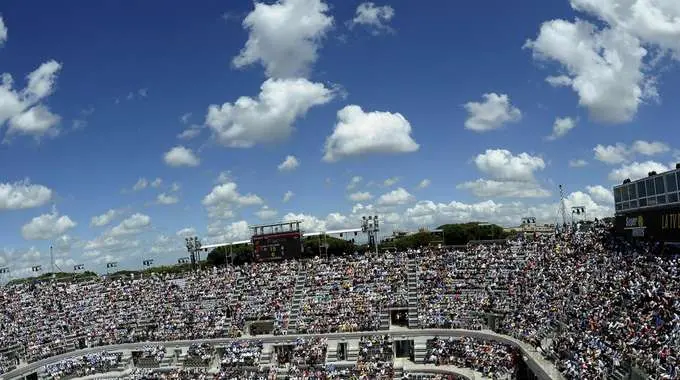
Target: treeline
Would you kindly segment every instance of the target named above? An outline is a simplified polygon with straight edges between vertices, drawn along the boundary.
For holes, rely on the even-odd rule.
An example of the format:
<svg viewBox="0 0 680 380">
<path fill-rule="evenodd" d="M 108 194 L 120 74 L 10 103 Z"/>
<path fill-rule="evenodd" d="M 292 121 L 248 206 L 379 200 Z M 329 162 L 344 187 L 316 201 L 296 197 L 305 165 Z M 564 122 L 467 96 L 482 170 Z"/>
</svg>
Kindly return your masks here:
<svg viewBox="0 0 680 380">
<path fill-rule="evenodd" d="M 504 239 L 508 238 L 511 232 L 506 232 L 501 226 L 483 223 L 465 223 L 463 224 L 447 224 L 437 227 L 442 233 L 435 233 L 424 230 L 408 235 L 387 239 L 379 244 L 379 250 L 390 249 L 404 250 L 430 246 L 434 244 L 451 245 L 463 245 L 475 240 Z M 361 245 L 355 244 L 353 239 L 347 240 L 330 236 L 322 237 L 304 237 L 303 242 L 305 256 L 334 255 L 350 254 L 356 252 L 362 253 L 372 248 L 365 244 Z M 253 254 L 253 246 L 244 244 L 231 247 L 227 246 L 218 247 L 209 252 L 205 260 L 199 264 L 203 266 L 220 266 L 226 264 L 231 251 L 235 256 L 235 263 L 241 263 L 249 261 Z M 107 274 L 112 278 L 134 275 L 177 273 L 185 272 L 191 269 L 191 264 L 178 264 L 174 265 L 152 267 L 142 270 L 123 270 Z M 95 272 L 88 271 L 80 273 L 48 273 L 35 277 L 11 280 L 9 284 L 33 281 L 40 281 L 52 279 L 67 281 L 78 281 L 98 276 Z"/>
</svg>

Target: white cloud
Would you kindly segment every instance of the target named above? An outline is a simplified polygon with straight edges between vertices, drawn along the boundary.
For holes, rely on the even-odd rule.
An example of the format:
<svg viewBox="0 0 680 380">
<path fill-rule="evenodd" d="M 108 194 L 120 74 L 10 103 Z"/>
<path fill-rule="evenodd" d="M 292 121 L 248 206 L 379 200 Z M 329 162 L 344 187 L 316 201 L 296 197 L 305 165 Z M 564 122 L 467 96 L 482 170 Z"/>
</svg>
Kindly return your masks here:
<svg viewBox="0 0 680 380">
<path fill-rule="evenodd" d="M 663 164 L 653 161 L 647 161 L 645 162 L 633 162 L 629 164 L 623 165 L 620 168 L 612 170 L 609 174 L 608 178 L 612 181 L 621 182 L 626 179 L 636 180 L 638 179 L 647 177 L 649 172 L 654 171 L 658 173 L 670 170 L 670 168 Z"/>
<path fill-rule="evenodd" d="M 424 189 L 430 186 L 431 182 L 429 179 L 424 179 L 418 184 L 417 188 L 420 189 Z"/>
<path fill-rule="evenodd" d="M 233 216 L 233 208 L 238 207 L 243 207 L 263 204 L 263 200 L 259 196 L 250 193 L 245 195 L 240 194 L 237 190 L 237 185 L 231 181 L 214 187 L 210 193 L 203 198 L 202 203 L 206 208 L 211 218 L 229 218 Z"/>
<path fill-rule="evenodd" d="M 8 33 L 7 27 L 5 26 L 4 21 L 2 17 L 0 17 L 0 47 L 7 41 Z"/>
<path fill-rule="evenodd" d="M 175 196 L 166 194 L 167 193 L 161 193 L 157 195 L 156 201 L 157 203 L 163 205 L 168 205 L 175 204 L 179 202 L 179 198 Z"/>
<path fill-rule="evenodd" d="M 366 201 L 372 199 L 373 196 L 368 192 L 357 192 L 350 194 L 348 197 L 350 201 L 357 202 Z"/>
<path fill-rule="evenodd" d="M 288 155 L 282 163 L 278 165 L 278 170 L 281 171 L 291 171 L 297 168 L 300 164 L 298 160 L 295 156 L 289 155 Z"/>
<path fill-rule="evenodd" d="M 283 202 L 286 203 L 291 200 L 294 195 L 294 193 L 290 190 L 286 192 L 283 197 Z"/>
<path fill-rule="evenodd" d="M 163 180 L 160 178 L 156 178 L 151 182 L 150 186 L 154 188 L 160 188 L 158 187 L 162 186 Z"/>
<path fill-rule="evenodd" d="M 521 120 L 522 114 L 519 109 L 511 105 L 509 97 L 505 94 L 487 93 L 483 95 L 484 102 L 468 102 L 464 106 L 468 113 L 468 118 L 465 123 L 465 128 L 478 132 L 483 132 L 501 128 L 504 124 L 517 122 Z"/>
<path fill-rule="evenodd" d="M 66 215 L 60 216 L 55 207 L 50 214 L 43 214 L 34 218 L 28 223 L 21 228 L 22 236 L 27 240 L 43 240 L 50 239 L 63 234 L 70 229 L 76 226 L 76 223 L 67 216 Z"/>
<path fill-rule="evenodd" d="M 390 32 L 394 30 L 387 24 L 391 21 L 395 14 L 394 10 L 390 5 L 381 6 L 377 6 L 372 2 L 364 2 L 357 7 L 355 15 L 349 24 L 351 28 L 356 25 L 363 25 L 369 27 L 374 35 L 383 32 Z"/>
<path fill-rule="evenodd" d="M 589 194 L 593 200 L 601 204 L 612 206 L 614 205 L 614 196 L 611 190 L 599 185 L 595 186 L 587 186 L 586 189 Z"/>
<path fill-rule="evenodd" d="M 25 180 L 12 183 L 0 183 L 0 211 L 5 210 L 12 210 L 32 208 L 41 206 L 49 202 L 52 197 L 52 190 L 42 185 L 31 184 L 29 180 Z"/>
<path fill-rule="evenodd" d="M 382 111 L 365 112 L 358 105 L 348 105 L 336 113 L 338 121 L 332 134 L 326 139 L 324 161 L 333 162 L 343 158 L 368 154 L 383 153 L 408 153 L 417 151 L 420 147 L 411 136 L 412 127 L 406 118 L 399 113 L 381 112 Z"/>
<path fill-rule="evenodd" d="M 522 181 L 533 181 L 535 171 L 544 169 L 546 165 L 543 159 L 536 156 L 532 156 L 527 153 L 521 153 L 515 156 L 510 151 L 502 149 L 488 149 L 485 153 L 477 155 L 474 161 L 479 170 L 489 175 L 494 179 L 499 180 Z"/>
<path fill-rule="evenodd" d="M 609 123 L 621 123 L 631 121 L 643 101 L 657 98 L 657 92 L 653 78 L 645 76 L 643 72 L 643 58 L 648 54 L 637 38 L 617 28 L 606 27 L 599 29 L 589 22 L 578 20 L 574 22 L 558 19 L 542 23 L 537 39 L 527 41 L 524 47 L 532 50 L 534 58 L 558 62 L 567 71 L 569 81 L 563 74 L 559 80 L 547 80 L 552 83 L 571 87 L 579 96 L 579 104 L 588 109 L 591 118 L 597 121 Z"/>
<path fill-rule="evenodd" d="M 181 189 L 181 185 L 179 183 L 175 182 L 173 182 L 170 188 L 170 191 L 173 192 L 177 192 Z"/>
<path fill-rule="evenodd" d="M 570 77 L 563 75 L 559 75 L 561 76 L 549 76 L 546 78 L 546 82 L 548 82 L 551 86 L 556 87 L 569 86 L 572 84 L 572 80 Z"/>
<path fill-rule="evenodd" d="M 192 150 L 182 146 L 176 146 L 169 151 L 164 154 L 164 160 L 166 164 L 172 167 L 179 167 L 183 166 L 194 167 L 198 166 L 200 163 L 200 159 L 194 154 Z"/>
<path fill-rule="evenodd" d="M 394 190 L 384 194 L 379 197 L 377 201 L 378 204 L 384 206 L 388 206 L 403 205 L 414 201 L 416 198 L 403 188 L 398 188 Z"/>
<path fill-rule="evenodd" d="M 56 137 L 59 133 L 59 129 L 53 128 L 60 123 L 61 117 L 50 112 L 49 108 L 43 105 L 37 105 L 30 108 L 22 113 L 12 117 L 9 123 L 8 135 L 18 134 L 31 135 L 39 138 L 43 136 Z"/>
<path fill-rule="evenodd" d="M 270 220 L 277 216 L 278 215 L 278 211 L 270 208 L 268 206 L 264 205 L 261 209 L 254 213 L 260 220 Z"/>
<path fill-rule="evenodd" d="M 264 66 L 267 77 L 284 78 L 306 76 L 311 70 L 311 66 L 317 59 L 322 40 L 333 24 L 333 17 L 327 14 L 329 7 L 321 0 L 280 0 L 271 5 L 260 2 L 255 2 L 255 9 L 247 15 L 243 22 L 243 27 L 249 31 L 249 37 L 244 48 L 240 52 L 238 56 L 234 58 L 233 63 L 238 69 L 252 64 L 259 63 Z"/>
<path fill-rule="evenodd" d="M 219 222 L 213 223 L 208 226 L 208 236 L 207 243 L 218 243 L 240 241 L 249 239 L 251 235 L 251 231 L 248 224 L 245 220 L 234 222 L 224 226 Z"/>
<path fill-rule="evenodd" d="M 626 145 L 621 143 L 618 143 L 615 145 L 604 146 L 599 143 L 593 150 L 595 154 L 595 159 L 608 164 L 616 164 L 625 162 L 629 160 L 630 153 Z"/>
<path fill-rule="evenodd" d="M 210 105 L 208 111 L 205 123 L 212 131 L 217 142 L 224 146 L 233 147 L 248 148 L 261 143 L 269 143 L 281 141 L 290 136 L 294 129 L 293 125 L 296 120 L 304 116 L 310 108 L 327 103 L 333 99 L 335 92 L 320 83 L 314 83 L 302 78 L 295 79 L 268 79 L 262 84 L 260 95 L 256 98 L 242 96 L 234 103 L 225 103 L 221 105 Z"/>
<path fill-rule="evenodd" d="M 553 126 L 553 130 L 552 134 L 548 138 L 548 140 L 555 140 L 565 135 L 572 129 L 576 127 L 576 121 L 573 119 L 568 117 L 564 118 L 557 117 L 555 121 Z"/>
<path fill-rule="evenodd" d="M 643 41 L 674 53 L 675 57 L 680 57 L 680 4 L 675 0 L 637 0 L 615 1 L 591 0 L 571 0 L 572 7 L 576 10 L 588 13 L 607 23 L 612 27 L 635 36 Z"/>
<path fill-rule="evenodd" d="M 21 134 L 31 135 L 37 139 L 45 136 L 54 137 L 60 132 L 56 127 L 61 117 L 50 112 L 49 108 L 39 103 L 54 92 L 56 77 L 62 65 L 56 61 L 52 60 L 44 63 L 35 70 L 27 75 L 28 84 L 21 92 L 13 89 L 14 80 L 8 72 L 1 75 L 2 83 L 0 87 L 0 127 L 9 120 L 9 128 L 5 137 L 5 142 L 9 141 L 10 135 Z"/>
<path fill-rule="evenodd" d="M 91 226 L 100 227 L 105 226 L 109 224 L 119 215 L 120 215 L 120 211 L 112 209 L 110 209 L 103 214 L 96 216 L 92 217 L 90 224 Z"/>
<path fill-rule="evenodd" d="M 179 134 L 177 135 L 177 139 L 188 140 L 192 139 L 200 135 L 201 131 L 201 126 L 195 125 L 193 125 L 183 131 Z"/>
<path fill-rule="evenodd" d="M 196 235 L 196 231 L 195 228 L 191 227 L 187 227 L 179 230 L 176 232 L 176 236 L 181 237 L 187 237 L 194 236 Z"/>
<path fill-rule="evenodd" d="M 489 198 L 503 197 L 510 198 L 533 198 L 547 197 L 552 194 L 543 188 L 538 184 L 534 182 L 502 181 L 483 179 L 463 183 L 457 186 L 458 189 L 470 190 L 476 197 Z"/>
<path fill-rule="evenodd" d="M 120 222 L 117 226 L 113 227 L 108 234 L 109 236 L 114 237 L 128 235 L 138 234 L 151 225 L 151 218 L 148 216 L 140 213 L 136 213 Z"/>
<path fill-rule="evenodd" d="M 347 186 L 347 190 L 351 190 L 355 189 L 358 185 L 363 179 L 361 176 L 353 176 Z"/>
<path fill-rule="evenodd" d="M 133 191 L 139 191 L 147 188 L 149 184 L 148 180 L 147 179 L 142 177 L 141 179 L 140 177 L 133 187 Z"/>
<path fill-rule="evenodd" d="M 668 152 L 670 151 L 670 147 L 666 144 L 662 142 L 656 141 L 650 142 L 639 140 L 634 142 L 631 149 L 635 152 L 643 155 L 650 156 Z"/>
<path fill-rule="evenodd" d="M 383 183 L 384 186 L 386 187 L 390 187 L 394 185 L 400 181 L 402 179 L 399 177 L 389 177 L 391 178 L 387 178 Z"/>
<path fill-rule="evenodd" d="M 637 153 L 646 156 L 651 156 L 669 152 L 670 148 L 667 144 L 657 141 L 650 142 L 642 140 L 637 140 L 629 147 L 622 143 L 618 143 L 614 145 L 604 146 L 599 144 L 593 149 L 595 153 L 595 158 L 600 161 L 610 164 L 617 164 L 630 161 Z"/>
<path fill-rule="evenodd" d="M 311 215 L 289 213 L 283 216 L 283 221 L 301 221 L 300 229 L 305 232 L 313 232 L 326 231 L 328 230 L 326 221 Z"/>
<path fill-rule="evenodd" d="M 190 112 L 186 113 L 185 112 L 182 116 L 181 114 L 180 120 L 183 124 L 187 124 L 189 121 L 192 115 L 192 113 Z"/>
<path fill-rule="evenodd" d="M 586 160 L 580 159 L 569 160 L 569 166 L 574 168 L 578 168 L 587 166 L 588 164 L 588 162 Z"/>
</svg>

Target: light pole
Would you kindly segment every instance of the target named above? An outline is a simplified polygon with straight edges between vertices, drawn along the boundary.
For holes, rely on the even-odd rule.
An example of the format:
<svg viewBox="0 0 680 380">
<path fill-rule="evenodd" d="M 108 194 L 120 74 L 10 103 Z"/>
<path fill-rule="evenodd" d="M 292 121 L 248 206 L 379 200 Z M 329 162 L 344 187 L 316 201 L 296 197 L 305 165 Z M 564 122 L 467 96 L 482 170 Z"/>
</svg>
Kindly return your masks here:
<svg viewBox="0 0 680 380">
<path fill-rule="evenodd" d="M 372 243 L 375 247 L 376 256 L 378 253 L 378 244 L 376 236 L 379 231 L 379 218 L 376 214 L 375 216 L 367 216 L 369 217 L 363 216 L 362 219 L 362 232 L 368 234 L 369 247 Z"/>
<path fill-rule="evenodd" d="M 197 261 L 201 262 L 200 261 L 200 250 L 202 246 L 200 240 L 196 236 L 190 237 L 185 238 L 186 247 L 188 251 L 192 266 L 193 269 L 196 269 Z"/>
</svg>

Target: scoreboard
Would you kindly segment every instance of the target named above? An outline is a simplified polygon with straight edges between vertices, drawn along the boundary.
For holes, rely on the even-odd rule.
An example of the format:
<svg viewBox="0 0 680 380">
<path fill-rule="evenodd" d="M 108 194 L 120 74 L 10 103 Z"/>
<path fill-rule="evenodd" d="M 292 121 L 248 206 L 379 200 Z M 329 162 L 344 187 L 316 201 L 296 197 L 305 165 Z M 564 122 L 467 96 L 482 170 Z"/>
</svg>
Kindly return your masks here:
<svg viewBox="0 0 680 380">
<path fill-rule="evenodd" d="M 301 254 L 301 232 L 287 232 L 285 233 L 278 233 L 262 235 L 256 235 L 252 237 L 253 248 L 256 261 L 268 261 L 295 258 L 299 258 Z"/>
</svg>

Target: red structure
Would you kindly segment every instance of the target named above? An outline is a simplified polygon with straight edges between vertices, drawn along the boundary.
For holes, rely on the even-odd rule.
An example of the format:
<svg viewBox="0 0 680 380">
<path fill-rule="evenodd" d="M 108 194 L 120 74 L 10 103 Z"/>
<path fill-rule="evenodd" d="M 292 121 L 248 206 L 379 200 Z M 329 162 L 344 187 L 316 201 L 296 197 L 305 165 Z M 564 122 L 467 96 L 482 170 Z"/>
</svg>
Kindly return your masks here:
<svg viewBox="0 0 680 380">
<path fill-rule="evenodd" d="M 302 244 L 301 240 L 302 234 L 300 227 L 301 221 L 291 221 L 272 224 L 257 225 L 249 227 L 253 230 L 251 241 L 253 245 L 254 261 L 266 261 L 279 260 L 293 258 L 299 258 L 302 253 Z"/>
</svg>

